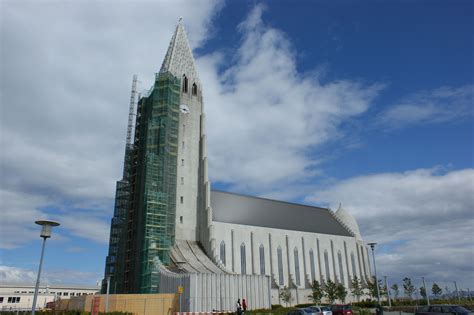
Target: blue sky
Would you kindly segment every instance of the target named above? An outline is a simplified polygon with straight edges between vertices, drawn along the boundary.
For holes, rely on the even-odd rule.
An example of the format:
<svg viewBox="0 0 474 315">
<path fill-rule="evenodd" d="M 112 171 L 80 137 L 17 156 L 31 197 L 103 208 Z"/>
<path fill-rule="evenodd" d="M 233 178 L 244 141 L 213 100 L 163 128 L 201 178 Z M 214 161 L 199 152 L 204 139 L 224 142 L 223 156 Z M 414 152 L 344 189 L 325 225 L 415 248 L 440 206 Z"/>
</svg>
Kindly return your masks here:
<svg viewBox="0 0 474 315">
<path fill-rule="evenodd" d="M 161 64 L 178 17 L 183 16 L 203 84 L 208 126 L 210 173 L 214 188 L 336 208 L 340 203 L 358 219 L 364 240 L 380 242 L 378 270 L 400 284 L 402 277 L 411 276 L 417 284 L 423 275 L 428 281 L 474 288 L 474 266 L 473 73 L 473 3 L 468 1 L 364 1 L 197 1 L 191 4 L 178 1 L 141 2 L 137 6 L 124 1 L 111 7 L 106 0 L 95 4 L 72 1 L 61 4 L 51 1 L 31 2 L 3 1 L 1 38 L 2 42 L 1 123 L 2 159 L 0 246 L 0 281 L 26 282 L 34 280 L 40 247 L 39 229 L 32 222 L 42 216 L 63 222 L 47 245 L 44 279 L 49 282 L 93 284 L 102 277 L 116 180 L 121 176 L 131 75 L 137 72 L 142 90 L 148 87 Z"/>
</svg>

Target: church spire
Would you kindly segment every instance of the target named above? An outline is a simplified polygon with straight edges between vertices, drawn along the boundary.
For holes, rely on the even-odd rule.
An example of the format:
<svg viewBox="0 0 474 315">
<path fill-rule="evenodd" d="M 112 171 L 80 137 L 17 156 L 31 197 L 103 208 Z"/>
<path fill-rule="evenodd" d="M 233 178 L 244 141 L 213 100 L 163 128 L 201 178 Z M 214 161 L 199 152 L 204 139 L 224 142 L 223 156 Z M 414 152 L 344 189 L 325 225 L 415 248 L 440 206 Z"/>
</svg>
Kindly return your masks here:
<svg viewBox="0 0 474 315">
<path fill-rule="evenodd" d="M 191 82 L 199 82 L 193 56 L 182 22 L 182 18 L 180 18 L 177 25 L 166 54 L 161 68 L 159 73 L 169 72 L 180 79 L 184 74 Z"/>
</svg>

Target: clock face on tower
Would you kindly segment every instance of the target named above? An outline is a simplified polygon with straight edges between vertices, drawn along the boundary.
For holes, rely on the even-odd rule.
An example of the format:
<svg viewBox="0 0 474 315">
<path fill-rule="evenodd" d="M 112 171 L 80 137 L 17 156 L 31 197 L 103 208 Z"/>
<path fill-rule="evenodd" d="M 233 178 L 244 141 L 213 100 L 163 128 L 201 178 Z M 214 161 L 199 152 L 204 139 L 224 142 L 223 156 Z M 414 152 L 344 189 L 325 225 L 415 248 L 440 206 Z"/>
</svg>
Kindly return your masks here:
<svg viewBox="0 0 474 315">
<path fill-rule="evenodd" d="M 184 104 L 181 104 L 180 107 L 180 111 L 184 114 L 188 114 L 190 111 L 188 106 Z"/>
</svg>

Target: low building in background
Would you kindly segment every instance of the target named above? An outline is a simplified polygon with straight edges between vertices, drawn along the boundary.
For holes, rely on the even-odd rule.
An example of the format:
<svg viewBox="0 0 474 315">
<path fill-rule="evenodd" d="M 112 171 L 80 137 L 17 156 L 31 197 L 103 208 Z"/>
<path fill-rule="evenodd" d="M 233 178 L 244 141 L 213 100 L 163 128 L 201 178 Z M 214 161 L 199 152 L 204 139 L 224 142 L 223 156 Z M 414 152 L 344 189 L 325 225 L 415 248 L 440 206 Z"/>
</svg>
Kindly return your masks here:
<svg viewBox="0 0 474 315">
<path fill-rule="evenodd" d="M 0 284 L 0 310 L 30 310 L 32 306 L 35 289 L 35 284 Z M 101 289 L 98 287 L 71 285 L 41 285 L 38 294 L 38 299 L 36 305 L 36 309 L 45 309 L 48 303 L 72 297 L 90 295 L 96 294 Z"/>
</svg>

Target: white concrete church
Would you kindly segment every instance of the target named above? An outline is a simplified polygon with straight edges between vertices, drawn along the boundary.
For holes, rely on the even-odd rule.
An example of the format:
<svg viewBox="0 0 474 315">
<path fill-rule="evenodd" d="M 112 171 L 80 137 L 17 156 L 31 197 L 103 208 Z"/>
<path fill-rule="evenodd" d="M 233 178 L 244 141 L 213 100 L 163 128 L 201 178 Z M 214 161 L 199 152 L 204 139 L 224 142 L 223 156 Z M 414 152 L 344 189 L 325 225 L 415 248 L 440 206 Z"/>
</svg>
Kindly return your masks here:
<svg viewBox="0 0 474 315">
<path fill-rule="evenodd" d="M 291 289 L 294 304 L 309 302 L 312 281 L 316 280 L 322 283 L 328 279 L 343 284 L 349 290 L 351 279 L 356 276 L 364 282 L 370 281 L 371 275 L 368 250 L 362 239 L 357 222 L 348 212 L 341 208 L 334 212 L 328 209 L 212 190 L 208 177 L 205 120 L 203 101 L 203 84 L 199 81 L 192 54 L 181 21 L 176 28 L 159 74 L 170 74 L 181 81 L 179 123 L 176 171 L 176 204 L 174 216 L 174 241 L 169 251 L 170 263 L 162 263 L 158 256 L 153 257 L 153 267 L 149 274 L 158 278 L 157 292 L 175 292 L 178 285 L 183 287 L 184 308 L 189 311 L 233 310 L 237 298 L 246 299 L 250 309 L 268 308 L 273 304 L 279 304 L 279 290 L 286 286 Z M 150 248 L 156 248 L 152 241 Z M 349 292 L 348 300 L 352 299 Z"/>
</svg>

